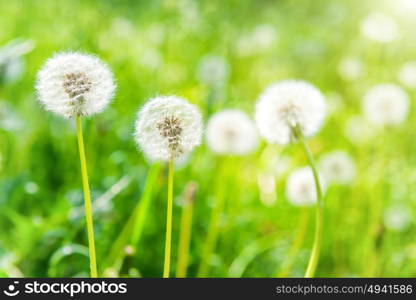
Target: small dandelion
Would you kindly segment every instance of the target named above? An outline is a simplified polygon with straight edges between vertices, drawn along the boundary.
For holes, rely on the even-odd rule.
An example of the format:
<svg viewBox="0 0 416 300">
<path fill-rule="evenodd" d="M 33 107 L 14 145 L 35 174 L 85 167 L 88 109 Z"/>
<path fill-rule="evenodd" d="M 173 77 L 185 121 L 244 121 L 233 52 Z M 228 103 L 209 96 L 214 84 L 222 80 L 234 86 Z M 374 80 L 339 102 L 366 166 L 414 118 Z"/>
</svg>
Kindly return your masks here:
<svg viewBox="0 0 416 300">
<path fill-rule="evenodd" d="M 200 113 L 197 108 L 181 98 L 174 96 L 159 96 L 148 101 L 139 112 L 136 123 L 135 139 L 147 158 L 153 161 L 168 161 L 179 157 L 190 152 L 201 143 L 202 131 L 202 119 Z"/>
<path fill-rule="evenodd" d="M 319 129 L 323 122 L 325 114 L 325 102 L 324 97 L 319 90 L 309 83 L 304 81 L 296 80 L 285 80 L 270 86 L 261 94 L 256 107 L 255 119 L 260 132 L 267 141 L 271 143 L 286 144 L 295 140 L 293 129 L 299 127 L 304 137 L 309 137 L 315 134 Z"/>
<path fill-rule="evenodd" d="M 376 136 L 376 132 L 365 118 L 361 115 L 353 115 L 347 119 L 344 129 L 344 134 L 352 144 L 365 144 L 369 142 Z"/>
<path fill-rule="evenodd" d="M 104 110 L 111 100 L 115 91 L 115 85 L 112 73 L 105 63 L 93 56 L 76 52 L 59 53 L 50 58 L 38 73 L 36 87 L 39 100 L 47 110 L 67 118 L 72 117 L 90 115 L 96 114 Z"/>
<path fill-rule="evenodd" d="M 202 118 L 197 108 L 189 103 L 184 99 L 174 96 L 159 96 L 148 101 L 139 112 L 136 124 L 135 138 L 139 146 L 143 151 L 146 157 L 153 161 L 167 161 L 169 170 L 168 181 L 167 214 L 165 248 L 165 253 L 163 277 L 169 279 L 170 273 L 172 223 L 173 189 L 173 182 L 174 160 L 191 152 L 197 146 L 201 143 L 202 129 Z"/>
<path fill-rule="evenodd" d="M 398 75 L 398 80 L 399 80 L 401 84 L 408 88 L 415 89 L 416 87 L 416 61 L 412 61 L 405 64 L 400 68 Z"/>
<path fill-rule="evenodd" d="M 310 167 L 303 167 L 292 172 L 287 179 L 285 192 L 286 196 L 290 203 L 296 206 L 309 206 L 315 204 L 317 201 L 317 195 L 315 182 L 313 173 Z M 323 190 L 324 190 L 324 186 L 321 174 L 320 177 Z"/>
<path fill-rule="evenodd" d="M 235 155 L 242 155 L 247 154 L 255 150 L 258 145 L 258 137 L 255 125 L 245 113 L 239 110 L 233 109 L 227 109 L 229 110 L 224 110 L 213 115 L 210 119 L 207 125 L 206 135 L 208 146 L 215 152 L 222 155 L 228 154 Z"/>
<path fill-rule="evenodd" d="M 270 143 L 286 144 L 293 141 L 299 141 L 303 148 L 308 160 L 310 168 L 312 182 L 314 182 L 315 188 L 301 193 L 295 192 L 292 184 L 288 185 L 288 196 L 294 203 L 300 202 L 301 198 L 296 196 L 302 194 L 304 197 L 303 201 L 312 203 L 313 199 L 317 202 L 316 209 L 316 227 L 314 243 L 306 272 L 304 277 L 313 277 L 318 263 L 320 253 L 321 245 L 323 221 L 323 210 L 322 187 L 315 163 L 311 152 L 304 138 L 314 135 L 320 128 L 324 120 L 326 110 L 325 99 L 321 92 L 311 84 L 307 82 L 298 80 L 285 80 L 269 86 L 260 96 L 256 106 L 255 119 L 261 135 Z M 304 175 L 296 175 L 290 182 L 294 182 L 297 177 L 301 179 L 308 176 Z M 303 174 L 307 171 L 303 171 L 298 174 Z"/>
<path fill-rule="evenodd" d="M 392 206 L 386 209 L 383 219 L 384 226 L 389 229 L 395 231 L 402 231 L 406 229 L 410 224 L 411 220 L 411 215 L 408 208 L 401 206 L 399 206 L 395 205 L 397 206 Z"/>
<path fill-rule="evenodd" d="M 224 83 L 227 81 L 229 74 L 229 66 L 227 62 L 223 57 L 215 55 L 210 54 L 203 57 L 198 65 L 197 72 L 197 77 L 199 81 L 209 86 L 216 86 Z"/>
<path fill-rule="evenodd" d="M 344 57 L 339 63 L 338 68 L 338 72 L 341 77 L 345 80 L 349 80 L 350 81 L 359 79 L 362 76 L 363 72 L 363 66 L 362 62 L 358 59 L 354 57 Z"/>
<path fill-rule="evenodd" d="M 383 13 L 377 12 L 373 12 L 365 17 L 361 24 L 361 33 L 367 38 L 373 41 L 381 43 L 389 43 L 397 40 L 399 36 L 399 32 L 397 24 L 395 20 L 389 16 Z"/>
<path fill-rule="evenodd" d="M 89 247 L 91 277 L 98 277 L 97 270 L 95 250 L 94 234 L 90 192 L 84 143 L 82 129 L 81 116 L 93 115 L 102 111 L 109 103 L 114 94 L 115 86 L 113 75 L 109 68 L 101 61 L 97 58 L 93 56 L 76 52 L 59 53 L 50 58 L 38 73 L 36 87 L 39 100 L 45 109 L 54 113 L 68 118 L 72 117 L 76 117 L 77 136 L 79 149 L 81 169 L 85 206 L 85 213 Z"/>
<path fill-rule="evenodd" d="M 356 173 L 354 161 L 350 155 L 344 151 L 335 151 L 330 153 L 326 154 L 321 158 L 319 163 L 321 172 L 327 183 L 330 184 L 348 185 L 353 181 Z"/>
<path fill-rule="evenodd" d="M 409 98 L 406 92 L 398 86 L 393 84 L 382 84 L 375 86 L 368 91 L 364 97 L 363 108 L 364 114 L 368 121 L 379 126 L 387 126 L 398 125 L 403 122 L 404 122 L 407 117 L 409 110 Z"/>
</svg>

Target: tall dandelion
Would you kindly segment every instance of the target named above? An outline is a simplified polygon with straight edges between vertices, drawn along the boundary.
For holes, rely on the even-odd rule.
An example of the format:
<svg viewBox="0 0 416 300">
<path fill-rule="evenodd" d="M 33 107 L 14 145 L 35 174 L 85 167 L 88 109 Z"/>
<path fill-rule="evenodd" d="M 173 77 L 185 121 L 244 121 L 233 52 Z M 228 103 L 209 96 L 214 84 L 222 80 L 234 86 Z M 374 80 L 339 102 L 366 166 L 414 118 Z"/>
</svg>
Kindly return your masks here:
<svg viewBox="0 0 416 300">
<path fill-rule="evenodd" d="M 202 129 L 202 119 L 199 110 L 193 105 L 187 102 L 186 100 L 176 96 L 160 96 L 149 100 L 138 113 L 137 120 L 135 126 L 135 139 L 147 158 L 153 161 L 167 161 L 169 170 L 168 175 L 167 219 L 166 226 L 165 255 L 163 277 L 169 279 L 170 269 L 172 222 L 173 190 L 173 182 L 174 160 L 177 158 L 190 152 L 201 143 Z"/>
<path fill-rule="evenodd" d="M 299 141 L 305 152 L 312 171 L 316 189 L 316 228 L 313 248 L 306 272 L 305 277 L 313 277 L 318 263 L 321 247 L 323 220 L 323 209 L 322 188 L 315 163 L 311 152 L 304 138 L 313 136 L 320 128 L 324 120 L 326 107 L 324 97 L 318 89 L 308 82 L 297 80 L 284 80 L 270 86 L 261 94 L 256 106 L 255 119 L 261 135 L 270 143 L 275 143 L 284 145 L 294 141 Z"/>
<path fill-rule="evenodd" d="M 89 184 L 81 121 L 81 116 L 88 116 L 96 114 L 104 110 L 111 100 L 114 94 L 115 86 L 113 75 L 109 68 L 100 60 L 94 56 L 75 52 L 68 52 L 64 53 L 59 53 L 50 58 L 38 73 L 36 87 L 39 100 L 45 109 L 63 117 L 76 119 L 77 132 L 85 206 L 85 212 L 88 237 L 91 277 L 97 277 L 97 269 L 94 238 L 93 222 Z"/>
</svg>

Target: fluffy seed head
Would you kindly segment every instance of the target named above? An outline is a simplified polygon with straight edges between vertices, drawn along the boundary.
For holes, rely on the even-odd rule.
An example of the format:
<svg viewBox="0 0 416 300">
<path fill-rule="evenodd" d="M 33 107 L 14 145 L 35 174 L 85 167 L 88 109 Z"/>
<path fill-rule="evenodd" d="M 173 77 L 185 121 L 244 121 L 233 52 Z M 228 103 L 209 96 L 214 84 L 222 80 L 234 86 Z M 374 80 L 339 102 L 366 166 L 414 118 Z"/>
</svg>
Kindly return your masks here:
<svg viewBox="0 0 416 300">
<path fill-rule="evenodd" d="M 409 109 L 409 99 L 407 93 L 401 88 L 393 84 L 380 84 L 370 89 L 364 97 L 363 109 L 366 117 L 370 122 L 376 125 L 397 125 L 403 122 L 407 117 Z"/>
<path fill-rule="evenodd" d="M 228 154 L 243 155 L 252 152 L 258 146 L 258 135 L 254 124 L 244 112 L 234 109 L 229 109 L 217 113 L 212 116 L 208 122 L 206 135 L 208 146 L 215 152 L 219 154 Z"/>
<path fill-rule="evenodd" d="M 346 80 L 355 80 L 362 76 L 363 70 L 363 66 L 362 62 L 358 59 L 354 57 L 346 57 L 341 60 L 338 66 L 338 72 L 341 77 Z"/>
<path fill-rule="evenodd" d="M 114 95 L 115 85 L 112 73 L 105 63 L 93 56 L 74 52 L 69 52 L 67 53 L 58 53 L 48 60 L 38 73 L 36 87 L 39 99 L 45 109 L 68 118 L 78 115 L 92 115 L 101 112 L 109 103 Z"/>
<path fill-rule="evenodd" d="M 376 42 L 383 43 L 387 43 L 395 41 L 399 36 L 398 28 L 397 24 L 395 20 L 389 16 L 382 13 L 377 12 L 373 12 L 366 17 L 361 24 L 361 33 L 367 38 Z"/>
<path fill-rule="evenodd" d="M 149 100 L 138 113 L 137 120 L 135 126 L 135 139 L 147 158 L 153 161 L 165 161 L 177 158 L 188 153 L 201 143 L 202 129 L 202 121 L 200 113 L 196 107 L 180 97 L 172 96 L 160 96 Z"/>
<path fill-rule="evenodd" d="M 398 78 L 400 82 L 400 83 L 409 88 L 415 89 L 416 87 L 416 61 L 411 61 L 413 62 L 409 62 L 402 66 L 402 67 L 399 71 Z"/>
<path fill-rule="evenodd" d="M 409 225 L 411 221 L 411 215 L 409 210 L 410 209 L 403 206 L 401 206 L 396 205 L 388 208 L 386 210 L 383 217 L 383 222 L 385 227 L 392 230 L 397 231 L 401 231 L 407 228 Z"/>
<path fill-rule="evenodd" d="M 198 65 L 197 76 L 200 81 L 208 85 L 215 85 L 224 83 L 228 79 L 229 71 L 229 67 L 227 61 L 223 57 L 212 55 L 208 55 L 203 57 Z"/>
<path fill-rule="evenodd" d="M 286 197 L 293 205 L 298 206 L 304 206 L 313 205 L 317 200 L 316 190 L 315 183 L 312 171 L 309 167 L 303 167 L 292 172 L 289 177 L 286 183 Z M 321 183 L 322 192 L 324 191 L 325 185 L 322 179 L 322 175 L 318 175 Z"/>
<path fill-rule="evenodd" d="M 311 136 L 317 132 L 321 126 L 323 122 L 325 114 L 325 102 L 324 97 L 319 90 L 311 84 L 304 81 L 294 80 L 284 80 L 268 87 L 260 96 L 256 106 L 256 112 L 255 117 L 257 125 L 262 136 L 271 143 L 286 144 L 290 142 L 293 138 L 293 128 L 298 126 L 301 130 L 303 135 L 307 137 Z"/>
<path fill-rule="evenodd" d="M 323 156 L 320 161 L 320 170 L 325 180 L 329 184 L 336 184 L 345 185 L 350 184 L 353 180 L 356 174 L 354 162 L 350 155 L 343 151 L 334 151 Z"/>
</svg>

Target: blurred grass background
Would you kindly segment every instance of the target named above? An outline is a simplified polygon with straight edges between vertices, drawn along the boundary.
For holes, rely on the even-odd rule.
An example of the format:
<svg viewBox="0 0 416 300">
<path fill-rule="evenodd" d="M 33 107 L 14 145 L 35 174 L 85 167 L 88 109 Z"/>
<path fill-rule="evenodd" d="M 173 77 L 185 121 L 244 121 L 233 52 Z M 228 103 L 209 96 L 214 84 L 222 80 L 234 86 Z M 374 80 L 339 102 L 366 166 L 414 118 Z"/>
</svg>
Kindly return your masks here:
<svg viewBox="0 0 416 300">
<path fill-rule="evenodd" d="M 56 51 L 77 50 L 95 53 L 109 64 L 114 71 L 118 86 L 116 98 L 105 112 L 85 121 L 85 139 L 91 187 L 95 204 L 94 219 L 99 273 L 110 276 L 161 277 L 163 264 L 166 200 L 166 170 L 163 165 L 148 185 L 153 188 L 147 215 L 136 244 L 130 245 L 132 233 L 127 227 L 125 244 L 121 238 L 120 251 L 115 251 L 116 261 L 108 262 L 114 243 L 121 235 L 138 203 L 143 200 L 146 180 L 150 167 L 136 147 L 132 135 L 136 110 L 150 97 L 160 94 L 175 94 L 185 97 L 200 107 L 206 119 L 214 112 L 224 108 L 240 108 L 252 116 L 257 95 L 270 83 L 284 78 L 301 78 L 316 84 L 328 97 L 330 113 L 321 132 L 309 142 L 317 158 L 329 151 L 346 150 L 356 161 L 357 175 L 352 186 L 333 186 L 327 189 L 323 248 L 317 276 L 416 276 L 416 204 L 416 176 L 414 90 L 407 89 L 412 100 L 410 116 L 405 124 L 376 132 L 364 120 L 351 129 L 351 121 L 360 119 L 362 97 L 372 85 L 384 82 L 398 83 L 397 74 L 403 64 L 416 58 L 416 38 L 414 32 L 416 10 L 392 0 L 236 1 L 169 1 L 17 0 L 0 2 L 0 46 L 18 38 L 32 40 L 34 49 L 20 59 L 21 74 L 9 80 L 3 70 L 0 88 L 0 276 L 88 276 L 87 240 L 84 228 L 83 201 L 74 122 L 56 117 L 44 111 L 37 102 L 34 87 L 36 73 L 46 59 Z M 176 172 L 173 243 L 173 273 L 176 265 L 178 233 L 184 189 L 192 180 L 198 184 L 195 200 L 188 276 L 196 276 L 216 190 L 225 184 L 226 207 L 221 217 L 220 238 L 210 265 L 210 276 L 270 277 L 280 273 L 297 233 L 302 213 L 311 214 L 306 235 L 289 276 L 303 276 L 312 244 L 314 208 L 301 209 L 290 205 L 285 198 L 284 189 L 287 176 L 291 170 L 306 165 L 306 158 L 298 144 L 283 148 L 262 143 L 257 152 L 247 157 L 219 158 L 202 144 Z M 388 12 L 397 22 L 401 36 L 394 43 L 382 44 L 371 41 L 360 34 L 360 23 L 365 16 L 374 11 Z M 225 59 L 229 74 L 221 84 L 212 86 L 198 80 L 198 65 L 208 54 Z M 411 217 L 409 225 L 399 230 L 391 230 L 384 225 L 383 216 L 388 209 L 397 206 L 404 207 Z M 357 57 L 365 70 L 361 77 L 347 81 L 339 71 L 339 63 L 346 57 Z"/>
</svg>

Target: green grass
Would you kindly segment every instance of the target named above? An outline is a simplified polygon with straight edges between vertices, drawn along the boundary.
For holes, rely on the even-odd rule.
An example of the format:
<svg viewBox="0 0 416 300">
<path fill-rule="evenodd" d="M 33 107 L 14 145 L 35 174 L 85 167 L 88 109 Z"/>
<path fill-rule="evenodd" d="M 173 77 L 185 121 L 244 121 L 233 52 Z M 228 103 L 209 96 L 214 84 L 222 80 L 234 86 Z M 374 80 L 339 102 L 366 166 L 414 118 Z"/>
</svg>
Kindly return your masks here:
<svg viewBox="0 0 416 300">
<path fill-rule="evenodd" d="M 255 102 L 260 92 L 270 83 L 284 78 L 300 78 L 311 81 L 327 95 L 335 93 L 342 97 L 338 103 L 330 96 L 327 103 L 337 109 L 327 119 L 320 133 L 308 141 L 316 159 L 333 150 L 344 149 L 353 156 L 357 167 L 357 176 L 353 185 L 346 187 L 330 186 L 325 195 L 325 216 L 322 248 L 316 276 L 416 276 L 416 203 L 415 106 L 414 91 L 408 90 L 413 105 L 406 122 L 396 128 L 386 129 L 360 143 L 346 138 L 345 127 L 350 117 L 360 114 L 363 94 L 374 84 L 385 82 L 397 83 L 397 72 L 403 63 L 415 59 L 414 15 L 396 11 L 391 1 L 325 0 L 235 1 L 92 1 L 17 0 L 0 2 L 0 45 L 19 37 L 33 40 L 36 44 L 32 52 L 25 56 L 26 71 L 18 81 L 0 84 L 0 125 L 6 117 L 21 121 L 23 126 L 10 131 L 0 127 L 0 276 L 88 276 L 89 264 L 83 209 L 83 197 L 74 120 L 65 120 L 45 112 L 37 102 L 34 87 L 36 73 L 46 59 L 59 50 L 79 50 L 95 53 L 112 67 L 118 84 L 117 94 L 109 109 L 84 123 L 84 137 L 93 203 L 104 198 L 94 213 L 94 224 L 99 274 L 104 274 L 104 266 L 122 276 L 161 277 L 163 268 L 166 214 L 167 166 L 152 168 L 137 149 L 132 135 L 136 111 L 149 97 L 160 94 L 177 94 L 197 105 L 208 119 L 207 97 L 213 97 L 212 111 L 234 107 L 253 115 Z M 262 203 L 257 176 L 275 172 L 274 162 L 283 150 L 281 146 L 267 146 L 263 141 L 255 154 L 231 159 L 227 168 L 222 168 L 223 161 L 204 145 L 196 149 L 187 165 L 175 171 L 171 275 L 175 274 L 181 210 L 181 199 L 187 182 L 196 181 L 199 186 L 194 205 L 188 276 L 196 276 L 203 253 L 211 212 L 224 180 L 232 181 L 222 193 L 226 206 L 219 218 L 219 236 L 209 269 L 209 276 L 269 277 L 280 273 L 285 266 L 301 220 L 302 209 L 290 205 L 285 198 L 284 188 L 288 172 L 308 163 L 299 143 L 286 147 L 284 155 L 291 158 L 289 169 L 276 175 L 276 202 L 271 205 Z M 374 10 L 385 11 L 395 16 L 402 31 L 402 39 L 382 47 L 366 39 L 359 34 L 359 24 L 364 15 Z M 196 79 L 196 71 L 200 59 L 209 53 L 225 57 L 230 67 L 230 79 L 217 94 Z M 255 47 L 251 55 L 242 55 L 241 40 L 260 24 L 269 24 L 276 29 L 278 39 L 266 49 Z M 383 227 L 382 217 L 387 208 L 395 204 L 406 205 L 413 219 L 405 230 L 398 232 Z M 304 276 L 314 236 L 314 207 L 310 207 L 309 227 L 289 275 Z M 346 81 L 339 76 L 337 69 L 340 58 L 353 55 L 362 58 L 366 72 L 360 80 Z M 114 193 L 110 189 L 124 177 L 122 188 Z M 134 253 L 124 253 L 125 245 L 134 246 Z M 1 109 L 7 105 L 10 110 L 4 114 Z M 141 212 L 141 202 L 147 211 Z"/>
</svg>

